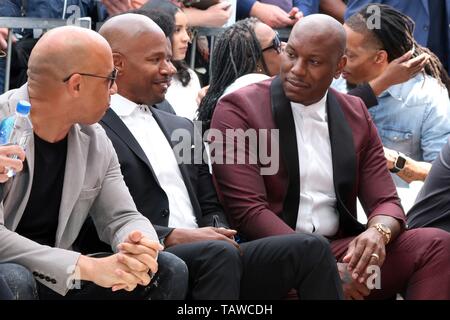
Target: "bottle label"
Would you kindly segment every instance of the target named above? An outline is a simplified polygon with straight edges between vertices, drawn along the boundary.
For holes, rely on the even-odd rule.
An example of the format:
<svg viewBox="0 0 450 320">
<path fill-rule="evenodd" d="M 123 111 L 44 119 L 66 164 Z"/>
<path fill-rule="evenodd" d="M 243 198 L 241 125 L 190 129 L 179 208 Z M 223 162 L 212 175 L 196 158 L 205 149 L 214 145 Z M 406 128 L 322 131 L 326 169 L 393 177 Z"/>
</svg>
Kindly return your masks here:
<svg viewBox="0 0 450 320">
<path fill-rule="evenodd" d="M 3 119 L 0 123 L 0 145 L 8 144 L 10 139 L 11 134 L 14 127 L 15 117 L 14 115 Z"/>
</svg>

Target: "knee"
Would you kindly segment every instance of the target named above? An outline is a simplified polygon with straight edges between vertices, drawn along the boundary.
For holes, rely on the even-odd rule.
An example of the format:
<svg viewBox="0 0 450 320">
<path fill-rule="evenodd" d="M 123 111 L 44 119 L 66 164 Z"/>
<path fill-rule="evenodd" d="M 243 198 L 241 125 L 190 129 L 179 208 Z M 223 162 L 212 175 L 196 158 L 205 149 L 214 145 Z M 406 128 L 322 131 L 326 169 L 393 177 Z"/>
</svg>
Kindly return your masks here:
<svg viewBox="0 0 450 320">
<path fill-rule="evenodd" d="M 151 284 L 158 289 L 153 289 L 152 299 L 161 300 L 180 300 L 185 298 L 188 290 L 188 286 L 189 278 L 187 265 L 183 260 L 168 252 L 160 252 L 158 258 L 158 272 Z"/>
<path fill-rule="evenodd" d="M 236 247 L 229 243 L 225 241 L 209 241 L 206 249 L 209 253 L 204 257 L 208 257 L 208 260 L 214 260 L 218 264 L 231 264 L 240 266 L 241 260 L 239 251 Z"/>
<path fill-rule="evenodd" d="M 416 229 L 412 229 L 405 232 L 398 238 L 403 237 L 403 238 L 400 242 L 403 247 L 412 250 L 417 256 L 422 258 L 422 260 L 427 261 L 432 260 L 436 262 L 448 263 L 450 260 L 450 233 L 436 228 L 418 228 Z"/>
<path fill-rule="evenodd" d="M 447 257 L 450 256 L 450 233 L 447 232 L 440 229 L 434 228 L 420 228 L 416 231 L 422 234 L 422 241 L 419 241 L 426 245 L 431 249 L 433 248 L 438 250 Z"/>
<path fill-rule="evenodd" d="M 36 283 L 32 274 L 28 269 L 20 265 L 12 263 L 6 263 L 0 265 L 0 273 L 2 276 L 13 295 L 15 300 L 32 300 L 37 299 L 37 294 Z"/>
<path fill-rule="evenodd" d="M 321 235 L 298 233 L 300 234 L 291 235 L 294 237 L 294 241 L 291 242 L 297 245 L 297 249 L 307 253 L 324 253 L 331 256 L 331 250 L 329 241 Z"/>
<path fill-rule="evenodd" d="M 158 257 L 158 261 L 159 271 L 160 272 L 164 271 L 173 274 L 186 274 L 188 273 L 188 269 L 184 261 L 173 254 L 168 252 L 160 252 Z"/>
</svg>

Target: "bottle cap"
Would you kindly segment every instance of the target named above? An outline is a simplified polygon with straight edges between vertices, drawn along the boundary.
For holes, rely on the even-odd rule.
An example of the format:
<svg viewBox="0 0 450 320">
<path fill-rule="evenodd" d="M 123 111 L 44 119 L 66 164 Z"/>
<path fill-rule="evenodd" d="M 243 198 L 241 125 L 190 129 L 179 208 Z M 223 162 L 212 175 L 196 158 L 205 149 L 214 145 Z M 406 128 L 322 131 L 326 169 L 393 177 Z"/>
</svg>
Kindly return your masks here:
<svg viewBox="0 0 450 320">
<path fill-rule="evenodd" d="M 17 105 L 16 108 L 16 110 L 18 113 L 26 115 L 30 113 L 31 105 L 29 102 L 24 100 L 20 100 Z"/>
</svg>

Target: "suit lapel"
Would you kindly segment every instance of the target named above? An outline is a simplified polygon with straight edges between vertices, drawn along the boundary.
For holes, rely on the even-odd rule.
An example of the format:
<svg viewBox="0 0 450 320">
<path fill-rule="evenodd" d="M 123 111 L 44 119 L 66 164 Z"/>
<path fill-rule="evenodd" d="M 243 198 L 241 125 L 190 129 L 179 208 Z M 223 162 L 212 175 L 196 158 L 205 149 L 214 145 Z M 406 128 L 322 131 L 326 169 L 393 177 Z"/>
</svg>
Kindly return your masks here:
<svg viewBox="0 0 450 320">
<path fill-rule="evenodd" d="M 299 205 L 300 189 L 299 163 L 295 124 L 292 113 L 290 102 L 285 95 L 280 78 L 276 77 L 271 84 L 271 102 L 273 115 L 276 126 L 279 130 L 279 136 L 280 146 L 282 158 L 288 173 L 289 181 L 288 190 L 284 201 L 283 214 L 282 218 L 287 224 L 295 230 L 296 226 Z"/>
<path fill-rule="evenodd" d="M 60 208 L 58 226 L 55 243 L 55 246 L 59 246 L 63 234 L 66 229 L 67 223 L 72 213 L 73 207 L 78 199 L 84 183 L 90 139 L 87 135 L 82 132 L 79 125 L 73 125 L 68 136 L 65 173 Z"/>
<path fill-rule="evenodd" d="M 185 163 L 179 163 L 178 166 L 182 175 L 184 183 L 186 187 L 197 219 L 201 219 L 202 216 L 200 204 L 199 203 L 193 186 L 192 185 L 187 166 Z M 173 149 L 175 145 L 171 138 L 171 130 L 166 126 L 164 121 L 162 121 L 161 117 L 159 112 L 152 107 L 151 110 L 155 119 L 162 131 L 172 148 Z M 191 161 L 194 161 L 193 157 Z M 178 129 L 180 128 L 175 128 Z"/>
<path fill-rule="evenodd" d="M 327 110 L 333 169 L 333 177 L 335 190 L 337 201 L 337 208 L 339 215 L 341 229 L 346 234 L 353 234 L 352 230 L 359 230 L 362 226 L 350 212 L 345 203 L 346 199 L 350 199 L 356 182 L 356 153 L 353 141 L 353 133 L 346 119 L 339 103 L 334 93 L 330 89 L 327 99 Z"/>
<path fill-rule="evenodd" d="M 131 150 L 137 157 L 147 165 L 153 176 L 156 182 L 159 184 L 158 180 L 150 163 L 148 159 L 143 150 L 133 135 L 130 131 L 125 124 L 114 111 L 110 107 L 107 111 L 101 122 L 110 128 Z"/>
</svg>

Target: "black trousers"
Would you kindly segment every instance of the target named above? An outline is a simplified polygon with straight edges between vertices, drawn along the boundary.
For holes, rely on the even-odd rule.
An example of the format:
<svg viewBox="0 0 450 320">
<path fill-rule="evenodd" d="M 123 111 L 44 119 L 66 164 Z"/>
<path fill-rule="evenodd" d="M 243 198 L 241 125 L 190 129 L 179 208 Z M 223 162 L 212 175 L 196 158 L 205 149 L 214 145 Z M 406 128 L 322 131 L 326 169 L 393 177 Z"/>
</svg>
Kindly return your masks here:
<svg viewBox="0 0 450 320">
<path fill-rule="evenodd" d="M 182 260 L 167 252 L 160 252 L 158 258 L 158 271 L 153 278 L 150 284 L 146 286 L 138 286 L 131 292 L 124 290 L 114 292 L 109 288 L 103 288 L 91 282 L 81 281 L 80 288 L 70 290 L 64 297 L 39 282 L 37 287 L 40 300 L 58 300 L 62 299 L 75 300 L 159 300 L 163 299 L 178 300 L 184 299 L 186 295 L 188 287 L 188 273 L 186 265 Z"/>
<path fill-rule="evenodd" d="M 343 299 L 342 288 L 335 261 L 330 249 L 329 242 L 322 237 L 308 234 L 295 234 L 269 237 L 241 244 L 241 252 L 225 241 L 208 241 L 177 245 L 165 249 L 186 261 L 189 271 L 189 298 L 198 299 L 284 299 L 291 289 L 296 289 L 300 299 Z"/>
</svg>

